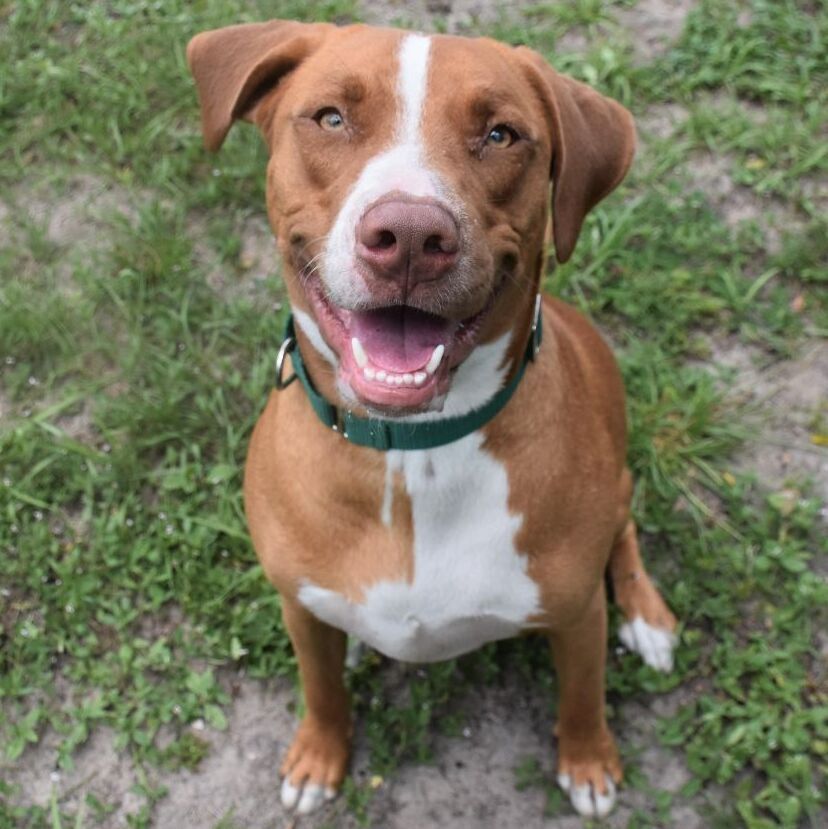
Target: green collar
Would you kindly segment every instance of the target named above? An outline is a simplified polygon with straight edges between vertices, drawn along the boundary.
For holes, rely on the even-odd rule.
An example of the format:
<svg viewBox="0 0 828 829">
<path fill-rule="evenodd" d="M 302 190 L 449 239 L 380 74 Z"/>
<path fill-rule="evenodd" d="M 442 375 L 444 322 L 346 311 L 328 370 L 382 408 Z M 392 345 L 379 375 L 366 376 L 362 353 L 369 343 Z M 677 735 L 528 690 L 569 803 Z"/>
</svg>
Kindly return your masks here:
<svg viewBox="0 0 828 829">
<path fill-rule="evenodd" d="M 483 406 L 461 416 L 412 422 L 407 421 L 358 417 L 349 410 L 336 407 L 318 393 L 311 382 L 296 342 L 295 329 L 292 315 L 288 315 L 284 338 L 277 358 L 275 387 L 280 391 L 298 378 L 314 411 L 325 426 L 340 434 L 351 443 L 380 450 L 422 450 L 444 445 L 458 440 L 472 433 L 490 421 L 504 408 L 515 392 L 529 363 L 534 361 L 540 347 L 542 336 L 541 297 L 538 293 L 529 340 L 520 366 L 514 377 Z M 283 381 L 282 376 L 285 357 L 290 352 L 294 374 Z"/>
</svg>

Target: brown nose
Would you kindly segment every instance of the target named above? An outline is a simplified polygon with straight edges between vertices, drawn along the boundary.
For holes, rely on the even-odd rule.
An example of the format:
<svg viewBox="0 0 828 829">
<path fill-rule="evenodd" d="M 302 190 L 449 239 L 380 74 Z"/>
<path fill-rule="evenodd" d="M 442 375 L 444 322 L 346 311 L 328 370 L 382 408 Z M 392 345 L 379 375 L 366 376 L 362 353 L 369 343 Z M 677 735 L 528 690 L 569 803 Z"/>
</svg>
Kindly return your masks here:
<svg viewBox="0 0 828 829">
<path fill-rule="evenodd" d="M 435 280 L 445 275 L 456 261 L 459 245 L 457 227 L 451 215 L 437 204 L 399 200 L 390 200 L 374 205 L 364 214 L 357 228 L 357 255 L 376 275 L 405 284 L 408 291 L 418 283 Z"/>
</svg>

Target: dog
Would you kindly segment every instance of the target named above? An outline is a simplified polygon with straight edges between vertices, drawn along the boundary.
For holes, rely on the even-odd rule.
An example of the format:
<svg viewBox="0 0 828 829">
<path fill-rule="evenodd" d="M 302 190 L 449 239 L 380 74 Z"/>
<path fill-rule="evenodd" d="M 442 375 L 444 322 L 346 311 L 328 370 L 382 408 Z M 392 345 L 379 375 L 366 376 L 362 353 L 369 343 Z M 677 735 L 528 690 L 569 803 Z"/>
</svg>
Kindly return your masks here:
<svg viewBox="0 0 828 829">
<path fill-rule="evenodd" d="M 580 815 L 603 816 L 613 807 L 623 770 L 604 714 L 604 677 L 607 640 L 606 573 L 624 620 L 620 639 L 655 669 L 671 670 L 677 623 L 642 565 L 630 508 L 632 481 L 626 463 L 624 387 L 612 354 L 592 325 L 560 300 L 539 295 L 550 245 L 560 263 L 571 258 L 586 213 L 621 182 L 633 159 L 636 130 L 624 107 L 555 70 L 533 51 L 488 39 L 419 34 L 384 28 L 275 21 L 205 31 L 189 42 L 187 54 L 200 102 L 205 145 L 216 152 L 236 119 L 257 124 L 269 149 L 266 194 L 268 215 L 280 250 L 292 316 L 277 361 L 277 382 L 250 440 L 244 479 L 245 506 L 252 540 L 266 576 L 280 593 L 284 621 L 297 658 L 307 709 L 282 765 L 282 804 L 304 815 L 334 796 L 347 771 L 352 725 L 343 673 L 348 633 L 391 658 L 413 662 L 444 661 L 493 641 L 532 631 L 548 636 L 558 679 L 557 779 Z"/>
</svg>

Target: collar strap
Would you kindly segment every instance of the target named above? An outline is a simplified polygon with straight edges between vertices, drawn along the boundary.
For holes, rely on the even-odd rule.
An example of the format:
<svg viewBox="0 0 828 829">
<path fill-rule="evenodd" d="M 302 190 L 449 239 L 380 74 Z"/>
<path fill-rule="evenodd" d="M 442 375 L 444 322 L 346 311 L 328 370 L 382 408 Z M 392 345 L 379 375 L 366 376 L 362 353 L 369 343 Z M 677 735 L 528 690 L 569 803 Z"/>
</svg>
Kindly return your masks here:
<svg viewBox="0 0 828 829">
<path fill-rule="evenodd" d="M 433 448 L 459 440 L 490 422 L 507 404 L 519 385 L 528 364 L 536 359 L 542 339 L 541 295 L 537 294 L 533 321 L 527 346 L 516 375 L 484 405 L 462 416 L 412 422 L 408 421 L 359 417 L 349 410 L 334 406 L 318 393 L 312 384 L 297 344 L 293 317 L 289 314 L 285 328 L 285 335 L 277 357 L 275 386 L 277 390 L 282 390 L 295 380 L 299 380 L 314 411 L 325 426 L 340 434 L 351 443 L 380 450 L 420 450 Z M 291 355 L 294 374 L 286 379 L 282 378 L 284 363 L 287 354 Z"/>
</svg>

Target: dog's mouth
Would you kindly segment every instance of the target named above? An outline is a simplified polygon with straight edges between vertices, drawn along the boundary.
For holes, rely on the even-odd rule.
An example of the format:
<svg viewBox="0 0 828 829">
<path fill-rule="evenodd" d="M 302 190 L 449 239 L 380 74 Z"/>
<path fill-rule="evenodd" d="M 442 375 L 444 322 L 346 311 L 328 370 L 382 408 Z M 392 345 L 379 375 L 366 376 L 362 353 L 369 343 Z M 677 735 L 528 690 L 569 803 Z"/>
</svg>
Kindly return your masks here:
<svg viewBox="0 0 828 829">
<path fill-rule="evenodd" d="M 445 318 L 408 305 L 399 305 L 359 310 L 349 310 L 338 307 L 329 300 L 319 279 L 311 278 L 306 283 L 306 291 L 325 339 L 339 357 L 339 381 L 366 407 L 386 415 L 401 415 L 430 409 L 439 410 L 450 386 L 452 373 L 474 348 L 483 322 L 493 304 L 496 291 L 492 294 L 482 310 L 461 321 Z"/>
</svg>

